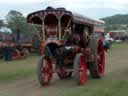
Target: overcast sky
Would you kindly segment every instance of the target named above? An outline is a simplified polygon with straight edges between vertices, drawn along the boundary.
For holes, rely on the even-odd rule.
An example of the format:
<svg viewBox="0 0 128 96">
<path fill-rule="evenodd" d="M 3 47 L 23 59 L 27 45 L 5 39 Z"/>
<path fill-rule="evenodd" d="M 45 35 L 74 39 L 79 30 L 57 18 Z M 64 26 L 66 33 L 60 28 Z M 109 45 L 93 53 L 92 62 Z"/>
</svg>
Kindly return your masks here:
<svg viewBox="0 0 128 96">
<path fill-rule="evenodd" d="M 67 9 L 71 10 L 73 12 L 85 15 L 86 16 L 96 19 L 102 18 L 108 16 L 110 16 L 116 14 L 128 14 L 128 0 L 0 0 L 0 19 L 5 17 L 9 11 L 10 10 L 16 10 L 21 12 L 25 16 L 29 13 L 30 13 L 34 11 L 41 10 L 47 7 L 47 6 L 60 7 L 65 7 Z"/>
</svg>

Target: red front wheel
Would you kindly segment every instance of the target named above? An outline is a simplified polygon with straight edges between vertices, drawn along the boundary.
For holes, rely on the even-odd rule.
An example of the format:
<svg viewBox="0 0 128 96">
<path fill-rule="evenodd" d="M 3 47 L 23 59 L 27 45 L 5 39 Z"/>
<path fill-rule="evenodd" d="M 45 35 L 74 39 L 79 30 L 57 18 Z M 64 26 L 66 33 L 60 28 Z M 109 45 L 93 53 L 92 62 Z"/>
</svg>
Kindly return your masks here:
<svg viewBox="0 0 128 96">
<path fill-rule="evenodd" d="M 38 77 L 39 81 L 42 86 L 45 85 L 51 84 L 50 83 L 50 82 L 52 79 L 53 72 L 52 71 L 52 63 L 51 59 L 47 57 L 45 58 L 41 57 L 40 62 L 39 60 L 38 71 Z"/>
<path fill-rule="evenodd" d="M 93 53 L 97 54 L 93 56 L 95 56 L 95 58 L 94 62 L 92 62 L 88 64 L 91 76 L 94 78 L 100 78 L 104 76 L 105 70 L 105 53 L 102 40 L 99 40 L 97 44 L 97 45 L 96 49 L 94 46 L 95 50 L 94 48 L 95 52 Z"/>
<path fill-rule="evenodd" d="M 86 60 L 85 56 L 84 56 L 80 54 L 79 54 L 77 55 L 76 56 L 74 62 L 74 71 L 75 79 L 77 83 L 77 84 L 81 85 L 85 85 L 87 81 L 88 77 L 87 72 L 87 67 Z"/>
<path fill-rule="evenodd" d="M 103 45 L 103 43 L 100 39 L 98 43 L 98 47 L 97 51 L 98 49 L 97 54 L 97 61 L 98 69 L 100 77 L 104 76 L 105 70 L 105 53 Z"/>
</svg>

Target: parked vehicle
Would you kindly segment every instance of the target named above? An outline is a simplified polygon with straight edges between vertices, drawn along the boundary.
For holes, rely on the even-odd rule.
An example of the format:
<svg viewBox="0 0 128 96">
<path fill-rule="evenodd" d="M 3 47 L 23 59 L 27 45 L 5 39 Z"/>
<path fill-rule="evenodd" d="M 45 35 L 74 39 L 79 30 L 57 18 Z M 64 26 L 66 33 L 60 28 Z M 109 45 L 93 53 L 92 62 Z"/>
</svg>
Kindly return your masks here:
<svg viewBox="0 0 128 96">
<path fill-rule="evenodd" d="M 0 58 L 4 58 L 6 60 L 13 60 L 17 59 L 26 58 L 29 54 L 30 53 L 32 48 L 33 48 L 32 41 L 32 37 L 30 38 L 27 37 L 27 40 L 26 37 L 22 35 L 22 38 L 21 35 L 19 33 L 15 34 L 9 33 L 0 32 Z"/>
<path fill-rule="evenodd" d="M 108 33 L 105 35 L 105 39 L 111 43 L 115 42 L 114 41 L 114 40 L 110 35 L 110 33 Z"/>
</svg>

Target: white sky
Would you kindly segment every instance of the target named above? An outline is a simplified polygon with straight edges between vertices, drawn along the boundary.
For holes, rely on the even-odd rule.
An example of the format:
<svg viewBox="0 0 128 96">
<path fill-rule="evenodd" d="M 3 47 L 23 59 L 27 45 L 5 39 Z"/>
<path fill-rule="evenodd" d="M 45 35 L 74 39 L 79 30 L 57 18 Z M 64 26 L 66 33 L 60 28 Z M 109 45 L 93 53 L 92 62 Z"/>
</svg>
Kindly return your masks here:
<svg viewBox="0 0 128 96">
<path fill-rule="evenodd" d="M 128 7 L 127 9 L 128 4 L 128 0 L 0 0 L 0 15 L 1 13 L 0 18 L 6 17 L 4 16 L 9 12 L 7 11 L 14 9 L 12 10 L 17 10 L 22 12 L 25 16 L 29 13 L 33 11 L 39 10 L 43 9 L 48 6 L 59 7 L 64 7 L 74 12 L 76 12 L 82 14 L 83 14 L 92 18 L 101 18 L 103 17 L 112 15 L 117 14 L 128 14 Z"/>
<path fill-rule="evenodd" d="M 22 3 L 23 4 L 23 3 L 35 3 L 35 2 L 40 2 L 41 0 L 0 0 L 0 3 L 7 3 L 7 4 L 21 4 Z M 42 0 L 43 1 L 43 0 Z"/>
</svg>

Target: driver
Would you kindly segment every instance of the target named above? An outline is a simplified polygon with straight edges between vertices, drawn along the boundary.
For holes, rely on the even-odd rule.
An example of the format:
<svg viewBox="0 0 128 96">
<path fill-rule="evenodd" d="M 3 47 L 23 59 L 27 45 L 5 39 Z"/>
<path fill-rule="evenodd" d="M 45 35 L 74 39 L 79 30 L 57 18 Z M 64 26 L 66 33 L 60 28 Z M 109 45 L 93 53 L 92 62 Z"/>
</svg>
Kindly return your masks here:
<svg viewBox="0 0 128 96">
<path fill-rule="evenodd" d="M 69 41 L 70 38 L 72 33 L 70 29 L 66 29 L 64 33 L 63 39 L 66 41 Z"/>
<path fill-rule="evenodd" d="M 89 35 L 87 31 L 84 31 L 83 35 L 83 39 L 82 42 L 83 42 L 81 51 L 85 54 L 86 58 L 87 61 L 90 62 L 94 61 L 94 56 L 92 52 L 90 47 L 89 46 Z"/>
</svg>

